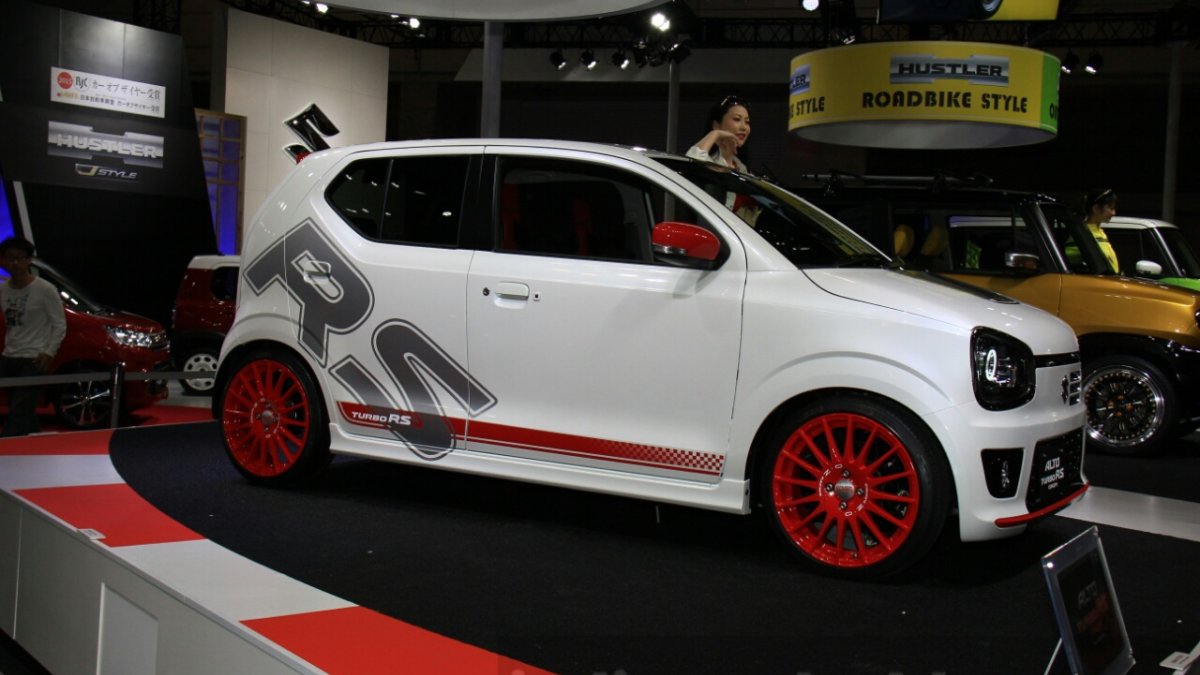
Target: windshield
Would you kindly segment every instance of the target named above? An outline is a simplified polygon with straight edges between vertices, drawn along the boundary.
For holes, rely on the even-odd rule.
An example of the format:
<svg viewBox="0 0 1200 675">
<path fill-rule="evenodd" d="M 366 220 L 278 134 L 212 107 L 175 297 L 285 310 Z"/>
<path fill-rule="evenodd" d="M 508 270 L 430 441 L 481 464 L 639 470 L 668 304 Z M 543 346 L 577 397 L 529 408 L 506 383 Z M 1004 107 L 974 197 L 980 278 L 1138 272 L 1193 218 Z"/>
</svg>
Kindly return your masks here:
<svg viewBox="0 0 1200 675">
<path fill-rule="evenodd" d="M 1158 228 L 1159 232 L 1162 236 L 1170 253 L 1180 268 L 1180 276 L 1187 278 L 1200 278 L 1200 258 L 1181 230 L 1173 228 Z"/>
<path fill-rule="evenodd" d="M 748 224 L 798 268 L 817 267 L 877 266 L 889 265 L 890 261 L 864 240 L 827 214 L 792 194 L 769 183 L 715 164 L 688 159 L 670 158 L 655 158 L 703 190 Z"/>
<path fill-rule="evenodd" d="M 65 307 L 75 311 L 93 314 L 103 314 L 112 313 L 110 310 L 81 292 L 61 274 L 39 261 L 34 261 L 33 266 L 36 275 L 53 284 L 57 289 Z M 0 282 L 7 281 L 9 274 L 5 271 L 0 269 Z"/>
</svg>

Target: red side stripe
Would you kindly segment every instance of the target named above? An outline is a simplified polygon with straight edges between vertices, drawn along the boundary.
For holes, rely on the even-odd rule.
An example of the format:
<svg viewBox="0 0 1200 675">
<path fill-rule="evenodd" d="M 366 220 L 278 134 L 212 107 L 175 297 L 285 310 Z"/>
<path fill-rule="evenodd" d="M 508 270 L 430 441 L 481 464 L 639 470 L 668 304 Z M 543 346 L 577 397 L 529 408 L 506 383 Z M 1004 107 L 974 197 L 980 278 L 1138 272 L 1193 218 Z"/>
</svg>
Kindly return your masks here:
<svg viewBox="0 0 1200 675">
<path fill-rule="evenodd" d="M 91 529 L 105 535 L 100 541 L 111 547 L 198 540 L 204 538 L 159 511 L 127 485 L 112 484 L 26 489 L 15 490 L 15 493 L 78 529 Z"/>
<path fill-rule="evenodd" d="M 475 420 L 471 420 L 468 425 L 469 434 L 465 440 L 549 453 L 569 455 L 709 475 L 719 475 L 723 467 L 723 456 L 713 453 L 656 446 L 509 426 Z"/>
<path fill-rule="evenodd" d="M 100 455 L 109 453 L 109 442 L 112 435 L 112 429 L 105 429 L 88 432 L 57 433 L 6 438 L 0 441 L 0 455 Z"/>
<path fill-rule="evenodd" d="M 499 675 L 549 675 L 549 672 L 386 616 L 366 608 L 356 607 L 242 621 L 245 625 L 311 664 L 333 675 L 404 674 L 474 675 L 489 673 Z"/>
</svg>

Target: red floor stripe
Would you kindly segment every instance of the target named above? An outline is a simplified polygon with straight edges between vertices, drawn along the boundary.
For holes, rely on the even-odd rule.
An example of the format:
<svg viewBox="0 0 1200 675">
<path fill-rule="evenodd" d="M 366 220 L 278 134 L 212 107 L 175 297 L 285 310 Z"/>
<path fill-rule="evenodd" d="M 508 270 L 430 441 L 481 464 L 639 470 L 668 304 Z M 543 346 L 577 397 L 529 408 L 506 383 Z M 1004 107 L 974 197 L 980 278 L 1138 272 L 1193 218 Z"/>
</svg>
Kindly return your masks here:
<svg viewBox="0 0 1200 675">
<path fill-rule="evenodd" d="M 331 675 L 402 674 L 476 675 L 488 673 L 499 675 L 550 675 L 546 671 L 429 631 L 362 607 L 352 607 L 341 609 L 244 621 L 245 625 Z"/>
<path fill-rule="evenodd" d="M 103 429 L 98 431 L 79 432 L 68 434 L 53 433 L 0 439 L 0 455 L 93 455 L 108 454 L 112 429 Z"/>
<path fill-rule="evenodd" d="M 76 528 L 94 530 L 104 535 L 102 543 L 112 547 L 199 540 L 203 537 L 171 519 L 140 496 L 126 484 L 113 484 L 23 489 L 14 492 Z"/>
</svg>

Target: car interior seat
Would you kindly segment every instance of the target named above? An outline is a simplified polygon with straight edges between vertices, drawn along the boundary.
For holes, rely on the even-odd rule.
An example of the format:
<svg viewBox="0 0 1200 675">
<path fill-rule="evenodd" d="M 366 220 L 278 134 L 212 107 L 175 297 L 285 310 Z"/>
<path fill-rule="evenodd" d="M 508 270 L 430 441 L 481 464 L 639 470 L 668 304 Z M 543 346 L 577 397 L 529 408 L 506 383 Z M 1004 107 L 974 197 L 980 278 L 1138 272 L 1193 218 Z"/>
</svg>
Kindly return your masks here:
<svg viewBox="0 0 1200 675">
<path fill-rule="evenodd" d="M 893 249 L 894 253 L 897 257 L 904 258 L 910 253 L 915 242 L 915 234 L 912 227 L 906 224 L 898 224 L 894 227 L 893 236 Z"/>
</svg>

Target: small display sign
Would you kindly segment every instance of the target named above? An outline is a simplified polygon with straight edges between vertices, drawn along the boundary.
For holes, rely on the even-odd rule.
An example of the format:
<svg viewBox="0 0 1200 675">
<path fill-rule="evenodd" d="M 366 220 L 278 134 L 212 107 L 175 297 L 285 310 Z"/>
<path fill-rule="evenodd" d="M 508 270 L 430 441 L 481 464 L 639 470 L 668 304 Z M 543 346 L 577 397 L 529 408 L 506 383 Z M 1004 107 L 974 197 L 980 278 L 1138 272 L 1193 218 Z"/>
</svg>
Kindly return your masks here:
<svg viewBox="0 0 1200 675">
<path fill-rule="evenodd" d="M 55 67 L 50 67 L 50 100 L 54 102 L 160 118 L 165 118 L 166 88 L 162 86 Z"/>
</svg>

